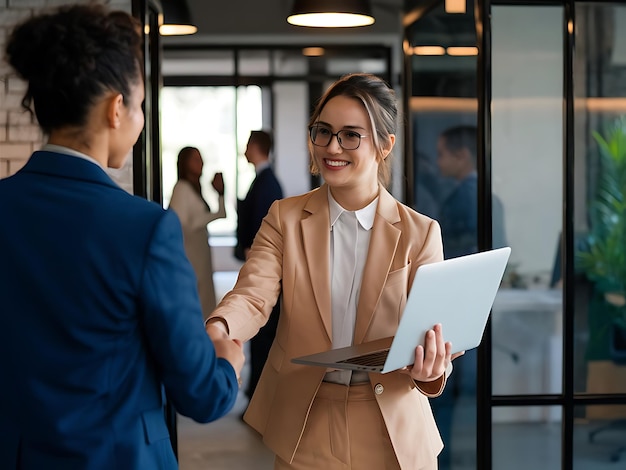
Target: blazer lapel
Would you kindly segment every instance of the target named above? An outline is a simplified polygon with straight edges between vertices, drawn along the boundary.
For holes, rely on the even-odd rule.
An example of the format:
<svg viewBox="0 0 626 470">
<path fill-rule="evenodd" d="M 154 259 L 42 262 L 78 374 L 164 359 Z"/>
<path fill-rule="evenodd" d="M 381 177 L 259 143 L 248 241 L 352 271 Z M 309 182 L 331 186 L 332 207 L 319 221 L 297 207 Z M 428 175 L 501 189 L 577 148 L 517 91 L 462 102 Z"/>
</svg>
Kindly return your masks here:
<svg viewBox="0 0 626 470">
<path fill-rule="evenodd" d="M 377 211 L 372 230 L 368 255 L 364 269 L 357 309 L 356 321 L 354 337 L 354 344 L 362 343 L 371 322 L 376 307 L 392 265 L 401 232 L 394 224 L 400 221 L 396 200 L 381 186 Z"/>
<path fill-rule="evenodd" d="M 303 209 L 311 215 L 301 221 L 301 225 L 305 257 L 312 285 L 313 292 L 320 315 L 329 339 L 332 340 L 332 326 L 330 288 L 330 269 L 329 265 L 330 243 L 330 227 L 327 186 L 325 184 L 314 192 Z"/>
</svg>

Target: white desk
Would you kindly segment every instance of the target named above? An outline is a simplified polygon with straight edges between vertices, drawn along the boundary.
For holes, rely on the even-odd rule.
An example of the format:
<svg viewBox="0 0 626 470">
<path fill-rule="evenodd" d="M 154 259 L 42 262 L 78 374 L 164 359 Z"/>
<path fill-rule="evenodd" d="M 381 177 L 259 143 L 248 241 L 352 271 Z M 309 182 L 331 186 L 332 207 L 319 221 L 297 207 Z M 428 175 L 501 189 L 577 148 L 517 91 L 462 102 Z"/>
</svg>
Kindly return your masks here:
<svg viewBox="0 0 626 470">
<path fill-rule="evenodd" d="M 562 290 L 558 289 L 515 289 L 507 288 L 505 289 L 500 289 L 497 294 L 494 303 L 494 309 L 502 311 L 526 311 L 530 310 L 551 311 L 555 311 L 561 309 L 562 305 Z"/>
<path fill-rule="evenodd" d="M 492 361 L 493 393 L 497 395 L 561 393 L 562 357 L 562 290 L 512 289 L 501 289 L 496 296 L 492 311 L 492 333 L 493 355 Z M 553 407 L 546 409 L 521 407 L 513 408 L 494 409 L 494 421 L 529 421 L 560 420 L 560 409 Z"/>
</svg>

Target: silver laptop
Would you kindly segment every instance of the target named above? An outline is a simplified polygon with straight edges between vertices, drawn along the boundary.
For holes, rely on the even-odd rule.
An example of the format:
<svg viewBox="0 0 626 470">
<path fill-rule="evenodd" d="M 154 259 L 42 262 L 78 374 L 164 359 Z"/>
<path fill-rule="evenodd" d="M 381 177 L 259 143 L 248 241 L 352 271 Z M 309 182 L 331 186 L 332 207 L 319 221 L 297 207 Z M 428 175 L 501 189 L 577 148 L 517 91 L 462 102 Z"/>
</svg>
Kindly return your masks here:
<svg viewBox="0 0 626 470">
<path fill-rule="evenodd" d="M 510 246 L 455 258 L 420 266 L 417 271 L 404 311 L 395 336 L 305 356 L 293 358 L 291 362 L 335 369 L 343 369 L 385 373 L 413 364 L 417 345 L 423 343 L 426 332 L 436 324 L 441 322 L 444 340 L 452 343 L 453 352 L 473 349 L 479 345 L 511 252 Z"/>
</svg>

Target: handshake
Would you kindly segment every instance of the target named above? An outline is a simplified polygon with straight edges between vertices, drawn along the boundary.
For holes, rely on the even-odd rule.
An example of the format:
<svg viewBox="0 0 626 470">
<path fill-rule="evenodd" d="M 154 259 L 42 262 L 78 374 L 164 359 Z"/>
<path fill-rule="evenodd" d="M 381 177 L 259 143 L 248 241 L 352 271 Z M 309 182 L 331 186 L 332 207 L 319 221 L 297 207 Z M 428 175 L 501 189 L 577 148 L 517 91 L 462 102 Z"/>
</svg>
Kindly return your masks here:
<svg viewBox="0 0 626 470">
<path fill-rule="evenodd" d="M 242 386 L 241 373 L 245 361 L 245 356 L 243 352 L 243 343 L 239 340 L 230 338 L 225 322 L 219 318 L 212 318 L 207 321 L 205 327 L 207 332 L 213 343 L 217 357 L 225 359 L 231 364 L 237 375 L 239 386 Z"/>
</svg>

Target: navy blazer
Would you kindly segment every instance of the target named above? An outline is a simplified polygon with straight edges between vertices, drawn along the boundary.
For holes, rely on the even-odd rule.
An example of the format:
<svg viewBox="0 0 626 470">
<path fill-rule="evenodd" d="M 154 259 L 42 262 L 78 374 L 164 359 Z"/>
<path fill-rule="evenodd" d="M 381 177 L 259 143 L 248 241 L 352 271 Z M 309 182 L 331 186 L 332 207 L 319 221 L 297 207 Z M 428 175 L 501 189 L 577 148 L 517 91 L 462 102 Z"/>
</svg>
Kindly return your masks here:
<svg viewBox="0 0 626 470">
<path fill-rule="evenodd" d="M 194 273 L 184 254 L 181 226 L 174 213 L 124 191 L 96 164 L 77 157 L 49 152 L 36 152 L 20 172 L 0 182 L 0 308 L 2 321 L 0 351 L 2 382 L 0 389 L 0 468 L 38 470 L 177 469 L 163 413 L 163 390 L 178 412 L 203 423 L 217 419 L 232 408 L 238 392 L 236 373 L 226 360 L 217 358 L 212 343 L 204 329 Z"/>
<path fill-rule="evenodd" d="M 458 183 L 451 193 L 445 200 L 440 210 L 439 221 L 441 227 L 445 259 L 471 254 L 478 251 L 478 216 L 477 177 L 476 173 L 472 173 Z M 502 202 L 497 195 L 492 194 L 492 248 L 498 248 L 507 246 L 504 224 L 504 211 Z"/>
<path fill-rule="evenodd" d="M 267 167 L 260 172 L 252 183 L 248 192 L 244 200 L 238 200 L 237 204 L 238 224 L 236 233 L 237 237 L 237 244 L 235 248 L 235 257 L 245 262 L 245 250 L 251 247 L 255 236 L 259 229 L 263 219 L 267 214 L 272 203 L 276 200 L 283 198 L 282 188 L 271 167 Z"/>
</svg>

